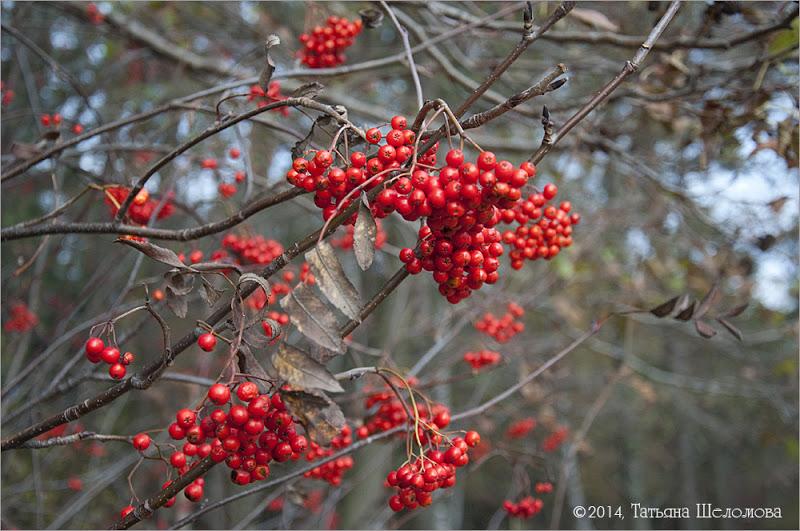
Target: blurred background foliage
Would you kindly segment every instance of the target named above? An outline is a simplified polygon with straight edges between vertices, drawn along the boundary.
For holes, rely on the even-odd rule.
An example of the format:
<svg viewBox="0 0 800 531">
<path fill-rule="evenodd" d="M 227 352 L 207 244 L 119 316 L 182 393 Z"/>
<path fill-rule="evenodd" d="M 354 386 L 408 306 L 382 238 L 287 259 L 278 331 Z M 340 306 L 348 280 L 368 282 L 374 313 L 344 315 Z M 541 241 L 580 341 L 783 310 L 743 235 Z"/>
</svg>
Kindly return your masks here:
<svg viewBox="0 0 800 531">
<path fill-rule="evenodd" d="M 660 41 L 641 69 L 539 164 L 537 183 L 553 182 L 583 217 L 572 246 L 552 261 L 534 262 L 513 273 L 504 257 L 502 281 L 454 307 L 440 297 L 428 275 L 409 278 L 354 334 L 354 346 L 331 370 L 384 362 L 408 370 L 431 348 L 441 349 L 417 375 L 432 397 L 459 412 L 503 391 L 615 308 L 649 308 L 683 292 L 700 299 L 719 278 L 723 309 L 751 302 L 736 322 L 745 338 L 740 342 L 723 330 L 711 339 L 700 338 L 690 324 L 647 316 L 616 319 L 518 395 L 463 425 L 481 431 L 490 451 L 428 509 L 393 516 L 386 506 L 385 473 L 402 460 L 400 444 L 380 444 L 355 453 L 356 465 L 339 489 L 302 479 L 203 515 L 196 528 L 545 528 L 795 528 L 798 524 L 798 279 L 798 100 L 797 21 L 727 48 L 718 44 L 785 20 L 797 5 L 789 2 L 693 2 L 685 4 Z M 383 125 L 396 113 L 415 116 L 415 96 L 407 64 L 400 62 L 340 75 L 318 76 L 299 67 L 297 35 L 332 14 L 354 18 L 367 2 L 173 2 L 97 3 L 103 21 L 91 22 L 85 2 L 2 2 L 2 81 L 14 98 L 2 107 L 2 161 L 9 168 L 21 144 L 36 144 L 44 131 L 39 115 L 60 112 L 66 138 L 75 123 L 87 130 L 214 86 L 257 75 L 263 63 L 263 41 L 274 32 L 283 42 L 272 53 L 283 95 L 312 80 L 324 84 L 319 100 L 347 107 L 351 119 L 363 126 Z M 2 243 L 2 312 L 7 324 L 14 304 L 24 303 L 39 321 L 29 332 L 2 331 L 3 386 L 34 363 L 23 384 L 3 396 L 4 437 L 103 388 L 105 382 L 91 379 L 17 416 L 8 417 L 55 385 L 89 373 L 80 351 L 90 326 L 144 299 L 143 283 L 160 288 L 162 267 L 113 242 L 115 236 L 71 234 Z M 480 146 L 519 164 L 542 142 L 541 107 L 546 104 L 557 128 L 625 64 L 666 7 L 666 2 L 580 2 L 577 8 L 525 52 L 492 89 L 505 98 L 533 84 L 558 62 L 568 66 L 568 83 L 473 132 Z M 155 197 L 172 191 L 179 211 L 158 226 L 181 228 L 228 216 L 265 190 L 282 189 L 294 143 L 308 132 L 314 116 L 293 108 L 288 115 L 268 113 L 205 141 L 157 173 L 147 187 Z M 137 460 L 134 450 L 119 443 L 81 445 L 2 454 L 2 527 L 104 528 L 131 499 L 126 477 Z M 92 183 L 131 184 L 160 156 L 213 123 L 219 93 L 67 149 L 56 161 L 41 164 L 2 187 L 2 227 L 43 215 Z M 523 4 L 518 9 L 415 54 L 425 97 L 458 105 L 519 40 Z M 174 410 L 202 395 L 200 386 L 161 380 L 145 393 L 133 392 L 78 422 L 87 431 L 126 434 L 166 426 Z M 574 520 L 572 505 L 624 505 L 636 502 L 649 506 L 780 507 L 782 520 Z M 412 2 L 391 4 L 414 44 L 512 5 L 498 2 Z M 320 216 L 308 197 L 302 197 L 251 217 L 235 231 L 263 235 L 287 246 L 320 225 Z M 386 219 L 388 242 L 368 273 L 360 273 L 350 252 L 339 252 L 360 293 L 369 298 L 398 267 L 397 249 L 414 243 L 412 225 Z M 503 313 L 510 299 L 525 306 L 525 332 L 499 346 L 471 326 L 483 312 Z M 349 66 L 404 51 L 389 17 L 378 28 L 365 30 L 347 53 Z M 160 357 L 161 334 L 152 321 L 137 315 L 118 324 L 118 339 L 143 362 Z M 532 520 L 505 520 L 501 501 L 523 497 L 535 481 L 551 481 L 566 492 L 560 512 L 553 494 L 543 496 L 546 508 Z M 177 361 L 171 371 L 214 378 L 221 360 L 194 347 Z M 110 216 L 99 192 L 91 192 L 63 216 L 74 221 L 106 221 Z M 473 376 L 461 355 L 480 348 L 497 349 L 506 359 L 500 367 Z M 164 466 L 145 462 L 132 478 L 138 496 L 153 494 L 164 480 Z M 354 423 L 365 415 L 358 393 L 380 383 L 367 378 L 351 383 L 339 401 Z M 211 502 L 239 491 L 215 468 L 205 485 Z M 182 497 L 174 509 L 159 511 L 147 527 L 165 527 L 194 510 Z M 238 170 L 247 170 L 249 180 L 230 200 L 218 196 L 217 185 Z M 170 318 L 174 338 L 190 330 L 207 309 L 198 298 L 185 320 Z M 177 252 L 219 249 L 222 234 L 187 243 L 163 242 Z M 542 440 L 559 426 L 569 427 L 569 439 L 556 452 L 542 452 Z M 511 422 L 534 417 L 538 427 L 519 440 L 503 435 Z M 535 22 L 543 20 L 558 4 L 534 3 Z M 238 97 L 221 105 L 231 113 L 253 105 Z M 15 28 L 53 61 L 24 45 L 6 28 Z M 218 158 L 219 170 L 201 169 L 203 158 Z M 155 34 L 170 46 L 159 51 L 146 37 Z M 280 512 L 266 507 L 276 495 L 286 500 Z M 483 97 L 470 112 L 488 109 L 494 102 Z M 233 162 L 224 155 L 233 146 L 244 156 Z M 227 94 L 247 93 L 248 82 Z M 274 478 L 289 467 L 273 467 Z"/>
</svg>

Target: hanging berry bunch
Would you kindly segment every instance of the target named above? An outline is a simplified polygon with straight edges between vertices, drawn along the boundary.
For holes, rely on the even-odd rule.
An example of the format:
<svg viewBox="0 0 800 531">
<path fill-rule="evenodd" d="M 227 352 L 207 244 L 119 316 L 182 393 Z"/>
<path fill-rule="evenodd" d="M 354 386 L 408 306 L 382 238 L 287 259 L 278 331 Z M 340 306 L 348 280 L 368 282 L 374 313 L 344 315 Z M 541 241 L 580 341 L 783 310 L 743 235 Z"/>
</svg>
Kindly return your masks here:
<svg viewBox="0 0 800 531">
<path fill-rule="evenodd" d="M 107 346 L 101 338 L 97 337 L 90 337 L 85 344 L 85 353 L 86 357 L 91 363 L 96 364 L 102 361 L 109 365 L 109 375 L 114 379 L 119 380 L 125 377 L 127 371 L 126 367 L 134 362 L 135 358 L 134 354 L 130 352 L 121 353 L 117 347 L 110 345 Z"/>
<path fill-rule="evenodd" d="M 352 457 L 348 455 L 329 461 L 305 473 L 303 477 L 314 479 L 319 479 L 327 482 L 331 485 L 336 486 L 340 485 L 345 472 L 353 467 L 354 461 Z M 337 436 L 332 439 L 330 445 L 324 448 L 311 440 L 309 450 L 306 455 L 306 459 L 311 462 L 331 456 L 337 451 L 352 445 L 352 430 L 349 425 L 345 425 Z"/>
<path fill-rule="evenodd" d="M 185 440 L 184 445 L 169 456 L 169 462 L 179 475 L 185 474 L 202 459 L 208 456 L 215 462 L 225 461 L 231 472 L 231 482 L 242 485 L 266 479 L 270 474 L 269 463 L 296 460 L 309 448 L 306 436 L 298 435 L 294 419 L 286 410 L 279 393 L 261 394 L 257 385 L 251 382 L 242 382 L 232 391 L 232 387 L 222 384 L 214 384 L 208 390 L 206 399 L 199 410 L 182 409 L 177 412 L 175 421 L 168 428 L 169 437 L 176 441 Z M 195 481 L 184 489 L 184 495 L 191 501 L 196 502 L 203 498 L 203 481 Z M 152 442 L 147 434 L 138 434 L 133 441 L 134 447 L 140 451 L 146 450 Z"/>
<path fill-rule="evenodd" d="M 358 19 L 351 21 L 341 17 L 331 16 L 327 19 L 325 26 L 316 26 L 308 33 L 300 34 L 299 41 L 303 46 L 299 53 L 301 62 L 311 68 L 325 68 L 337 66 L 343 64 L 346 59 L 344 51 L 354 44 L 355 38 L 362 31 L 362 21 Z"/>
<path fill-rule="evenodd" d="M 363 425 L 357 429 L 358 438 L 365 438 L 370 435 L 386 431 L 409 422 L 408 409 L 399 396 L 387 385 L 386 389 L 368 394 L 364 402 L 364 409 L 375 411 L 366 418 Z M 450 422 L 450 412 L 446 406 L 436 403 L 432 403 L 428 406 L 419 408 L 417 413 L 422 422 L 431 424 L 440 429 L 447 427 Z M 408 385 L 415 385 L 415 379 L 408 379 Z M 422 438 L 426 437 L 425 433 L 421 433 Z"/>
<path fill-rule="evenodd" d="M 500 319 L 491 313 L 484 314 L 474 325 L 475 329 L 491 337 L 499 343 L 505 343 L 513 337 L 524 330 L 524 323 L 520 319 L 524 314 L 524 310 L 521 306 L 514 302 L 510 302 L 506 313 Z"/>
<path fill-rule="evenodd" d="M 161 205 L 156 215 L 156 219 L 165 219 L 172 215 L 174 211 L 174 207 L 168 197 L 161 206 L 162 201 L 151 198 L 147 189 L 142 188 L 134 198 L 127 212 L 127 216 L 134 222 L 145 226 L 150 220 L 157 208 Z M 111 216 L 115 216 L 120 207 L 127 197 L 130 191 L 128 187 L 119 186 L 105 188 L 105 201 L 109 208 Z"/>
<path fill-rule="evenodd" d="M 38 316 L 32 312 L 25 303 L 19 302 L 12 305 L 10 309 L 10 316 L 3 324 L 3 330 L 7 332 L 24 332 L 29 330 L 38 324 Z"/>
<path fill-rule="evenodd" d="M 485 367 L 498 364 L 502 359 L 501 353 L 489 350 L 483 349 L 475 352 L 466 352 L 463 357 L 464 361 L 470 365 L 475 372 Z"/>
<path fill-rule="evenodd" d="M 530 496 L 526 496 L 517 503 L 514 503 L 509 500 L 505 500 L 503 503 L 503 507 L 508 514 L 512 517 L 524 519 L 531 518 L 540 512 L 544 506 L 544 502 L 540 499 Z"/>
</svg>

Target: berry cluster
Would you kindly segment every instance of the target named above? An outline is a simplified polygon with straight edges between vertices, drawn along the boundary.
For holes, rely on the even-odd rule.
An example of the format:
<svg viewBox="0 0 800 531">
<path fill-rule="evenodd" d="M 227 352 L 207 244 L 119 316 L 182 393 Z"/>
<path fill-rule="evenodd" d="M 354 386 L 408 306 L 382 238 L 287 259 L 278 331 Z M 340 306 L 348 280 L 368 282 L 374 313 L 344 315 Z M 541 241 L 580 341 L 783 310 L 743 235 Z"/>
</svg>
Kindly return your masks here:
<svg viewBox="0 0 800 531">
<path fill-rule="evenodd" d="M 13 90 L 7 87 L 3 81 L 0 81 L 0 94 L 1 92 L 0 100 L 2 101 L 2 105 L 6 106 L 10 105 L 13 101 L 15 94 Z"/>
<path fill-rule="evenodd" d="M 521 438 L 525 436 L 536 427 L 536 423 L 535 419 L 531 417 L 529 417 L 516 421 L 509 426 L 506 432 L 507 438 L 516 439 Z"/>
<path fill-rule="evenodd" d="M 396 512 L 400 511 L 405 508 L 411 510 L 421 506 L 429 506 L 432 502 L 432 494 L 436 489 L 453 487 L 456 482 L 456 469 L 464 466 L 469 463 L 468 451 L 471 447 L 475 447 L 481 441 L 478 432 L 470 431 L 463 437 L 456 437 L 449 441 L 445 451 L 430 448 L 423 457 L 410 461 L 389 473 L 386 480 L 386 484 L 397 489 L 397 493 L 391 496 L 388 502 L 390 508 Z"/>
<path fill-rule="evenodd" d="M 498 364 L 502 358 L 501 354 L 497 352 L 484 349 L 474 352 L 466 352 L 463 357 L 464 361 L 471 365 L 473 370 L 477 371 L 484 367 Z"/>
<path fill-rule="evenodd" d="M 109 374 L 113 379 L 120 380 L 126 375 L 126 366 L 131 364 L 135 359 L 134 353 L 126 352 L 123 355 L 118 348 L 111 346 L 106 346 L 102 339 L 95 337 L 90 337 L 85 344 L 85 353 L 86 357 L 91 363 L 96 364 L 102 361 L 109 365 Z"/>
<path fill-rule="evenodd" d="M 221 177 L 218 186 L 218 191 L 221 196 L 227 198 L 232 197 L 238 191 L 236 184 L 244 181 L 246 177 L 246 173 L 241 170 L 234 171 L 233 182 L 225 180 Z M 216 158 L 210 157 L 202 160 L 200 165 L 202 169 L 215 170 L 219 169 L 219 163 Z M 231 159 L 238 159 L 241 153 L 239 149 L 234 147 L 229 150 L 228 154 Z"/>
<path fill-rule="evenodd" d="M 284 249 L 280 242 L 271 239 L 267 239 L 260 235 L 249 237 L 241 236 L 231 233 L 225 235 L 222 241 L 223 248 L 235 254 L 239 258 L 238 263 L 245 264 L 255 264 L 264 265 L 268 264 L 283 253 Z M 215 259 L 221 259 L 225 255 L 218 254 Z"/>
<path fill-rule="evenodd" d="M 308 446 L 307 438 L 297 434 L 292 416 L 287 412 L 279 394 L 261 394 L 257 385 L 251 382 L 243 382 L 236 387 L 236 396 L 241 403 L 237 404 L 231 403 L 232 396 L 230 387 L 222 384 L 214 384 L 208 389 L 207 400 L 219 407 L 230 404 L 227 411 L 221 407 L 208 411 L 206 416 L 199 418 L 197 412 L 190 409 L 182 409 L 177 412 L 176 419 L 169 427 L 168 432 L 173 440 L 186 440 L 183 447 L 170 455 L 170 464 L 182 475 L 203 458 L 210 456 L 216 462 L 224 461 L 231 470 L 231 479 L 235 484 L 244 485 L 267 478 L 270 474 L 269 463 L 273 460 L 279 462 L 298 459 Z M 184 490 L 185 496 L 193 502 L 202 498 L 202 483 L 199 489 L 195 483 Z"/>
<path fill-rule="evenodd" d="M 10 318 L 3 323 L 3 330 L 7 332 L 24 332 L 29 330 L 38 324 L 38 319 L 37 315 L 30 311 L 27 305 L 21 302 L 12 304 L 10 311 Z"/>
<path fill-rule="evenodd" d="M 368 410 L 378 406 L 374 413 L 367 418 L 362 426 L 358 428 L 357 433 L 358 438 L 365 438 L 370 435 L 388 430 L 397 426 L 407 424 L 409 420 L 403 404 L 391 389 L 372 393 L 367 396 L 363 406 Z M 450 413 L 448 408 L 441 404 L 432 404 L 430 410 L 426 407 L 420 408 L 418 411 L 421 424 L 432 424 L 441 430 L 450 424 Z M 427 440 L 427 432 L 420 426 L 419 430 L 420 438 L 423 442 Z"/>
<path fill-rule="evenodd" d="M 556 450 L 566 439 L 569 433 L 568 428 L 562 426 L 556 429 L 543 441 L 542 445 L 542 449 L 546 452 L 551 452 Z"/>
<path fill-rule="evenodd" d="M 143 225 L 149 223 L 150 219 L 158 207 L 160 202 L 150 197 L 149 192 L 144 188 L 137 193 L 127 212 L 127 216 L 136 223 Z M 111 216 L 115 215 L 127 197 L 130 191 L 127 187 L 116 186 L 114 187 L 109 187 L 105 189 L 105 203 L 109 205 Z M 157 219 L 164 219 L 170 216 L 174 212 L 174 208 L 170 200 L 166 200 L 156 215 Z"/>
<path fill-rule="evenodd" d="M 537 482 L 534 487 L 534 491 L 538 494 L 544 494 L 553 492 L 553 487 L 552 483 L 548 482 Z"/>
<path fill-rule="evenodd" d="M 334 486 L 340 485 L 344 473 L 348 470 L 353 467 L 354 463 L 352 456 L 343 456 L 323 464 L 305 473 L 303 477 L 314 479 L 320 479 L 325 481 Z M 328 448 L 324 448 L 312 441 L 306 455 L 306 459 L 312 462 L 319 459 L 331 456 L 337 451 L 351 445 L 352 443 L 352 429 L 346 424 L 342 429 L 339 435 L 333 438 Z"/>
<path fill-rule="evenodd" d="M 521 318 L 524 314 L 524 309 L 516 303 L 512 302 L 508 304 L 508 311 L 499 319 L 491 313 L 486 313 L 475 324 L 475 329 L 493 338 L 499 343 L 505 343 L 517 334 L 524 330 L 524 322 L 515 319 Z"/>
<path fill-rule="evenodd" d="M 287 97 L 281 94 L 280 82 L 276 80 L 269 83 L 266 93 L 260 85 L 252 85 L 249 90 L 248 101 L 256 101 L 257 108 L 261 108 L 271 103 L 287 99 Z M 271 110 L 274 112 L 279 112 L 284 116 L 289 116 L 289 107 L 283 106 Z"/>
<path fill-rule="evenodd" d="M 316 26 L 308 33 L 300 34 L 299 41 L 304 45 L 299 53 L 301 62 L 311 68 L 323 68 L 337 66 L 344 63 L 346 58 L 343 52 L 354 43 L 355 37 L 362 31 L 362 22 L 359 18 L 351 22 L 341 17 L 329 16 L 325 26 Z"/>
<path fill-rule="evenodd" d="M 527 496 L 517 503 L 514 503 L 509 500 L 505 500 L 503 503 L 503 507 L 510 516 L 525 519 L 533 517 L 541 511 L 544 505 L 543 500 L 529 496 Z"/>
<path fill-rule="evenodd" d="M 40 123 L 45 127 L 57 127 L 62 123 L 62 118 L 59 113 L 55 113 L 52 115 L 48 114 L 44 114 L 40 116 Z"/>
<path fill-rule="evenodd" d="M 580 215 L 576 213 L 570 215 L 571 203 L 567 201 L 561 202 L 558 207 L 547 203 L 557 195 L 557 187 L 553 184 L 546 184 L 541 193 L 534 193 L 525 200 L 502 212 L 502 220 L 507 223 L 517 222 L 519 226 L 514 231 L 508 230 L 503 233 L 503 242 L 512 247 L 510 255 L 512 269 L 522 269 L 525 260 L 550 259 L 558 255 L 561 249 L 572 245 L 572 226 L 580 223 Z"/>
<path fill-rule="evenodd" d="M 104 16 L 94 2 L 89 2 L 86 7 L 86 14 L 90 22 L 95 25 L 101 25 L 104 21 Z"/>
</svg>

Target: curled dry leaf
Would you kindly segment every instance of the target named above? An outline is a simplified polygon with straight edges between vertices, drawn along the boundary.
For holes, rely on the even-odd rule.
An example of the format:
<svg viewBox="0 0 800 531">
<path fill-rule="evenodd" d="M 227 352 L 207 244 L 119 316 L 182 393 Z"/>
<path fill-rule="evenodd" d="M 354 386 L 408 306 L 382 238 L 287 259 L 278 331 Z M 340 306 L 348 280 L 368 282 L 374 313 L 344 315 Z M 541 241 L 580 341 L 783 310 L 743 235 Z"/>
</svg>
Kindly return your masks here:
<svg viewBox="0 0 800 531">
<path fill-rule="evenodd" d="M 305 352 L 287 343 L 282 343 L 272 358 L 272 364 L 280 378 L 294 388 L 309 389 L 318 389 L 331 392 L 344 392 L 340 384 L 324 365 L 315 361 Z"/>
<path fill-rule="evenodd" d="M 317 280 L 317 284 L 322 292 L 333 305 L 348 317 L 357 320 L 360 313 L 360 306 L 359 295 L 355 288 L 345 274 L 341 265 L 332 247 L 323 240 L 313 249 L 305 254 L 306 260 L 309 264 Z"/>
<path fill-rule="evenodd" d="M 695 317 L 696 319 L 700 318 L 706 314 L 716 300 L 719 292 L 719 282 L 716 280 L 710 289 L 700 302 L 695 313 Z"/>
<path fill-rule="evenodd" d="M 291 321 L 303 335 L 324 348 L 339 354 L 344 353 L 344 346 L 338 330 L 338 323 L 334 313 L 306 284 L 300 283 L 280 301 L 281 306 L 290 316 Z"/>
<path fill-rule="evenodd" d="M 694 312 L 695 306 L 695 301 L 691 301 L 689 305 L 678 313 L 675 317 L 675 319 L 683 321 L 687 321 L 692 318 Z"/>
<path fill-rule="evenodd" d="M 203 289 L 200 291 L 200 295 L 204 300 L 210 307 L 217 303 L 224 291 L 218 289 L 208 280 L 203 276 L 201 276 L 202 284 Z"/>
<path fill-rule="evenodd" d="M 677 303 L 681 296 L 677 296 L 649 310 L 651 314 L 657 317 L 661 318 L 666 316 L 670 314 L 674 309 Z"/>
<path fill-rule="evenodd" d="M 702 337 L 706 338 L 710 338 L 716 335 L 717 331 L 707 323 L 703 321 L 699 320 L 695 320 L 694 322 L 696 330 Z"/>
<path fill-rule="evenodd" d="M 375 244 L 377 233 L 377 226 L 366 200 L 365 196 L 362 195 L 362 200 L 360 204 L 358 213 L 354 229 L 353 242 L 354 253 L 358 264 L 362 271 L 366 271 L 371 266 L 374 259 L 375 251 Z"/>
<path fill-rule="evenodd" d="M 333 438 L 338 435 L 345 424 L 345 417 L 338 405 L 321 391 L 293 391 L 282 391 L 281 395 L 290 413 L 300 421 L 313 441 L 323 446 L 328 445 Z"/>
<path fill-rule="evenodd" d="M 267 37 L 264 45 L 265 57 L 265 63 L 259 78 L 259 85 L 266 93 L 269 88 L 269 83 L 276 67 L 275 64 L 270 55 L 270 48 L 280 44 L 280 38 L 276 35 L 272 34 Z"/>
<path fill-rule="evenodd" d="M 147 242 L 118 238 L 114 243 L 121 243 L 130 246 L 154 260 L 172 267 L 185 270 L 192 269 L 181 261 L 175 252 L 169 249 Z"/>
<path fill-rule="evenodd" d="M 718 317 L 716 320 L 732 335 L 739 341 L 743 341 L 743 335 L 741 331 L 735 326 L 726 319 L 722 317 Z"/>
</svg>

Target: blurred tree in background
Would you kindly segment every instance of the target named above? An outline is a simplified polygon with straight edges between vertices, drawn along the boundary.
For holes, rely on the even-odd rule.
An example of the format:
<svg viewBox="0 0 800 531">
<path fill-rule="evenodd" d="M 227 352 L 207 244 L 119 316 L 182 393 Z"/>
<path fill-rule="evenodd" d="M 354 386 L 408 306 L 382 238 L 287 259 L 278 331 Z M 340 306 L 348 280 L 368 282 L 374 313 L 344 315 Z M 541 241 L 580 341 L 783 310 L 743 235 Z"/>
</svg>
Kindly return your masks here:
<svg viewBox="0 0 800 531">
<path fill-rule="evenodd" d="M 187 517 L 194 528 L 797 528 L 798 524 L 798 10 L 796 2 L 690 2 L 682 5 L 640 66 L 596 104 L 586 103 L 621 72 L 671 6 L 668 2 L 533 3 L 533 40 L 506 69 L 503 64 L 525 31 L 523 2 L 156 2 L 2 2 L 2 526 L 6 528 L 105 528 L 118 518 L 120 509 L 159 493 L 170 467 L 141 457 L 124 439 L 139 432 L 167 428 L 177 409 L 198 403 L 225 366 L 225 354 L 204 352 L 192 343 L 147 390 L 132 390 L 54 431 L 36 431 L 13 449 L 9 438 L 113 386 L 105 368 L 86 362 L 83 349 L 90 329 L 143 304 L 147 293 L 177 341 L 211 313 L 198 288 L 186 297 L 186 318 L 175 317 L 164 300 L 166 266 L 114 241 L 123 231 L 111 228 L 107 185 L 131 186 L 156 167 L 145 188 L 158 209 L 169 203 L 174 213 L 149 225 L 169 232 L 213 223 L 285 191 L 294 151 L 329 145 L 339 126 L 330 112 L 296 103 L 225 124 L 264 103 L 302 96 L 341 112 L 358 128 L 385 127 L 396 113 L 413 120 L 420 108 L 411 68 L 417 71 L 424 101 L 442 100 L 455 110 L 468 101 L 462 121 L 505 103 L 508 111 L 467 132 L 474 143 L 517 165 L 534 156 L 537 186 L 554 182 L 583 219 L 573 232 L 574 244 L 551 260 L 537 260 L 514 272 L 502 255 L 500 281 L 449 305 L 426 273 L 406 278 L 353 332 L 346 353 L 326 364 L 332 374 L 367 365 L 394 368 L 455 414 L 476 407 L 522 381 L 519 390 L 477 415 L 453 422 L 453 429 L 476 429 L 484 440 L 452 489 L 435 493 L 431 507 L 394 514 L 387 506 L 386 473 L 403 462 L 403 441 L 389 438 L 360 446 L 340 486 L 288 475 L 306 460 L 272 467 L 273 485 L 204 513 L 182 496 L 138 526 L 164 529 Z M 274 239 L 287 249 L 323 225 L 319 210 L 307 194 L 289 192 L 289 199 L 190 241 L 144 233 L 148 241 L 189 257 L 198 249 L 206 261 L 229 234 Z M 342 226 L 331 237 L 346 273 L 366 302 L 401 268 L 399 249 L 415 246 L 417 227 L 393 215 L 381 221 L 385 239 L 368 271 L 359 269 Z M 342 65 L 314 70 L 299 62 L 299 36 L 333 15 L 366 21 Z M 128 376 L 161 359 L 164 349 L 160 324 L 144 310 L 114 323 L 120 347 L 137 355 Z M 711 289 L 714 301 L 704 320 L 676 319 L 645 312 L 610 316 L 613 312 L 652 308 L 682 293 L 700 301 Z M 384 382 L 369 374 L 342 384 L 344 392 L 332 396 L 355 430 L 367 416 L 363 396 Z M 524 330 L 503 344 L 474 328 L 484 313 L 504 314 L 510 301 L 524 307 Z M 782 518 L 745 519 L 695 518 L 697 502 L 720 507 L 779 508 Z M 233 486 L 222 465 L 207 473 L 204 494 L 207 505 L 260 486 Z M 544 500 L 543 510 L 530 519 L 510 518 L 502 504 L 529 495 Z M 647 507 L 690 507 L 691 518 L 632 518 L 631 502 Z M 122 440 L 85 440 L 33 449 L 35 441 L 83 432 L 122 435 Z M 625 518 L 575 519 L 577 506 L 622 506 Z M 501 353 L 500 364 L 474 371 L 463 355 L 485 349 Z M 513 98 L 561 66 L 567 72 L 521 105 Z M 213 128 L 220 129 L 163 164 L 159 159 Z M 576 340 L 576 345 L 535 378 L 526 378 Z M 721 323 L 713 318 L 748 301 L 743 313 Z M 264 365 L 276 347 L 270 344 L 253 352 Z M 273 63 L 267 91 L 252 89 Z M 492 82 L 474 103 L 468 97 L 488 78 Z M 553 493 L 535 493 L 539 482 L 552 482 Z M 405 29 L 414 61 L 410 63 L 399 26 Z M 301 272 L 300 254 L 285 270 Z M 231 286 L 208 274 L 220 290 Z M 551 28 L 541 25 L 563 10 Z"/>
</svg>

